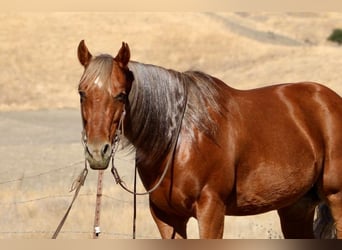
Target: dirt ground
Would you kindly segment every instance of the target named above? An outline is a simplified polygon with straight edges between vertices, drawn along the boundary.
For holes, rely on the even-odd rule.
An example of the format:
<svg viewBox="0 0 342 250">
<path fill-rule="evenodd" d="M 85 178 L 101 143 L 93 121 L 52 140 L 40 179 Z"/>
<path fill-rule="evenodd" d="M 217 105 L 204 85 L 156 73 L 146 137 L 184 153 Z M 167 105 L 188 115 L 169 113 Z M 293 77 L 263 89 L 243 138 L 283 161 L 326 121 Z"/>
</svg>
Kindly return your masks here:
<svg viewBox="0 0 342 250">
<path fill-rule="evenodd" d="M 79 101 L 77 87 L 82 71 L 76 56 L 76 49 L 80 40 L 84 39 L 93 54 L 102 53 L 116 54 L 123 40 L 130 45 L 132 60 L 154 64 L 181 71 L 191 69 L 202 70 L 221 79 L 235 88 L 244 89 L 259 87 L 276 83 L 306 81 L 316 81 L 327 85 L 342 96 L 341 72 L 342 66 L 342 47 L 326 40 L 334 28 L 342 28 L 342 13 L 319 12 L 315 13 L 197 13 L 193 12 L 181 13 L 71 13 L 37 13 L 0 13 L 0 143 L 0 212 L 5 215 L 0 218 L 0 238 L 49 238 L 59 222 L 71 199 L 71 194 L 68 190 L 72 182 L 83 167 L 83 150 L 80 141 L 81 123 L 79 113 Z M 105 174 L 101 238 L 131 238 L 132 197 L 114 184 L 109 170 Z M 78 199 L 59 238 L 91 238 L 96 190 L 97 173 L 91 171 Z M 278 220 L 274 211 L 259 216 L 239 217 L 226 217 L 224 238 L 282 238 Z M 137 238 L 159 238 L 159 234 L 149 214 L 146 197 L 140 197 L 138 203 Z M 134 156 L 120 151 L 116 161 L 128 185 L 132 180 Z M 197 238 L 197 224 L 192 220 L 189 226 L 189 238 Z"/>
</svg>

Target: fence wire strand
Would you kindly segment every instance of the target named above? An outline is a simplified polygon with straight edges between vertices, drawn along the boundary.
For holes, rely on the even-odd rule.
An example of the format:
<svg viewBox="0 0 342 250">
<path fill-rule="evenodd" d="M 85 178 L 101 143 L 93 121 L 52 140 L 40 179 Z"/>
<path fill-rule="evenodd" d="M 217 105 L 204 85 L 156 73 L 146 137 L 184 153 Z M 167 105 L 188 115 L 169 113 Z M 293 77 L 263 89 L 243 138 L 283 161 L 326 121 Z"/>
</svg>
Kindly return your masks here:
<svg viewBox="0 0 342 250">
<path fill-rule="evenodd" d="M 55 199 L 61 199 L 66 200 L 71 198 L 73 194 L 56 194 L 46 195 L 29 199 L 9 201 L 8 202 L 0 200 L 0 208 L 4 210 L 12 207 L 13 205 L 16 210 L 18 206 L 24 206 L 29 204 L 47 201 Z M 35 238 L 49 238 L 53 230 L 44 230 L 44 228 L 36 230 L 21 230 L 24 225 L 18 225 L 14 222 L 13 230 L 9 230 L 4 227 L 4 230 L 0 230 L 0 234 L 3 235 L 1 238 L 9 237 L 13 236 L 17 238 L 21 235 L 23 237 L 27 237 L 27 235 L 31 235 Z M 23 181 L 27 179 L 41 178 L 42 176 L 51 175 L 52 177 L 58 172 L 66 170 L 70 171 L 70 168 L 74 167 L 78 167 L 82 164 L 84 164 L 84 160 L 79 160 L 81 161 L 76 161 L 61 167 L 45 171 L 38 173 L 25 176 L 18 178 L 0 181 L 0 185 L 5 186 L 10 184 L 14 182 L 18 182 Z M 118 198 L 106 193 L 111 191 L 104 190 L 105 193 L 103 194 L 104 202 L 107 200 L 109 204 L 114 202 L 114 204 L 131 204 L 132 200 L 130 196 L 126 199 L 128 200 Z M 87 231 L 79 230 L 64 230 L 60 233 L 64 235 L 64 236 L 68 234 L 70 238 L 74 238 L 76 234 L 77 235 L 84 235 L 84 238 L 91 238 L 92 233 L 91 230 Z M 108 232 L 104 229 L 100 234 L 106 238 L 131 238 L 131 234 L 122 232 Z M 96 192 L 89 192 L 80 194 L 80 197 L 96 197 Z M 144 238 L 151 239 L 156 237 L 149 235 L 140 235 L 138 232 L 137 237 L 140 238 Z M 143 201 L 138 201 L 139 204 L 143 204 Z M 15 226 L 18 226 L 19 231 L 15 229 Z M 20 187 L 19 191 L 24 189 L 24 187 Z M 2 220 L 6 218 L 4 218 L 0 219 L 0 225 Z M 55 225 L 51 225 L 52 228 Z M 9 197 L 12 199 L 14 197 Z"/>
</svg>

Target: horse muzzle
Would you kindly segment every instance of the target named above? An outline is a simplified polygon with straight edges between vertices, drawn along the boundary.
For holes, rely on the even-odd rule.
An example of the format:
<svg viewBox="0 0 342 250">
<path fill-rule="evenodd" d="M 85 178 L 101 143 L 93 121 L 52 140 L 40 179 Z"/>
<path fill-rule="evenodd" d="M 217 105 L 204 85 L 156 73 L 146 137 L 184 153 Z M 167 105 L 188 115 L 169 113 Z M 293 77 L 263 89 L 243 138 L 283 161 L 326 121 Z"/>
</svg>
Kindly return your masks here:
<svg viewBox="0 0 342 250">
<path fill-rule="evenodd" d="M 85 147 L 85 157 L 88 162 L 91 169 L 98 170 L 103 170 L 107 168 L 109 164 L 111 156 L 112 156 L 112 148 L 111 144 L 106 142 L 107 143 L 95 144 L 87 144 Z"/>
</svg>

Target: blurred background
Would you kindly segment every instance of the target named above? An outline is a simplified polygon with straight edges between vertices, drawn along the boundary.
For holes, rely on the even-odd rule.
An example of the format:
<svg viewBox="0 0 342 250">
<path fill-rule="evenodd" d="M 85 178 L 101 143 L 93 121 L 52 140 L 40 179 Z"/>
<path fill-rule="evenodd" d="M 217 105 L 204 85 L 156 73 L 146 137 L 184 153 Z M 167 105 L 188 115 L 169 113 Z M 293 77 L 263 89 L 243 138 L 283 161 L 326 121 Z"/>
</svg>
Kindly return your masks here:
<svg viewBox="0 0 342 250">
<path fill-rule="evenodd" d="M 190 69 L 203 71 L 219 78 L 234 88 L 247 89 L 287 82 L 316 81 L 326 85 L 342 95 L 341 71 L 342 67 L 342 48 L 338 43 L 327 40 L 333 31 L 342 27 L 342 13 L 326 12 L 303 12 L 283 13 L 246 12 L 210 13 L 200 12 L 131 13 L 111 12 L 92 13 L 16 12 L 12 13 L 0 13 L 0 185 L 0 238 L 50 238 L 67 208 L 72 198 L 69 188 L 83 167 L 83 149 L 80 141 L 81 125 L 77 87 L 83 70 L 78 61 L 76 51 L 79 41 L 84 39 L 92 54 L 105 53 L 116 55 L 123 40 L 130 45 L 132 60 L 184 71 Z M 101 238 L 131 238 L 132 216 L 132 197 L 115 184 L 108 169 L 105 174 L 101 216 Z M 79 238 L 86 239 L 92 237 L 96 193 L 97 172 L 90 171 L 87 179 L 59 237 L 69 239 Z M 283 238 L 275 211 L 261 215 L 244 217 L 226 217 L 224 238 Z M 159 234 L 148 210 L 147 197 L 139 197 L 138 204 L 137 238 L 160 238 Z M 116 158 L 116 164 L 128 186 L 132 186 L 134 156 L 121 149 Z M 197 223 L 192 219 L 189 224 L 189 238 L 198 238 Z"/>
</svg>

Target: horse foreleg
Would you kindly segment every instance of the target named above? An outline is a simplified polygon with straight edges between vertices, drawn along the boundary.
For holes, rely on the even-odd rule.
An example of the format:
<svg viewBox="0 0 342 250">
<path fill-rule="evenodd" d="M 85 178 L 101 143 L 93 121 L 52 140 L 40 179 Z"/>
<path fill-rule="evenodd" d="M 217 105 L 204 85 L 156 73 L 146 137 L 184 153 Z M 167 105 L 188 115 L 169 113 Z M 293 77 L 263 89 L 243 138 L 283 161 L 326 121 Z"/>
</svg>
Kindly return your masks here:
<svg viewBox="0 0 342 250">
<path fill-rule="evenodd" d="M 196 217 L 198 221 L 200 238 L 203 239 L 219 239 L 223 237 L 224 223 L 225 210 L 226 208 L 224 203 L 217 195 L 213 194 L 201 194 L 201 198 L 196 205 Z"/>
<path fill-rule="evenodd" d="M 166 213 L 161 210 L 150 201 L 150 210 L 153 218 L 158 228 L 162 238 L 165 239 L 186 239 L 187 237 L 186 229 L 187 223 L 189 218 L 177 217 L 179 216 L 171 215 Z"/>
</svg>

